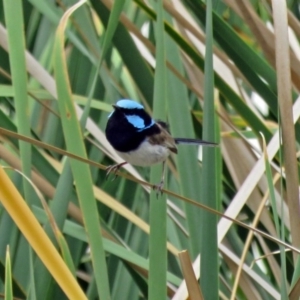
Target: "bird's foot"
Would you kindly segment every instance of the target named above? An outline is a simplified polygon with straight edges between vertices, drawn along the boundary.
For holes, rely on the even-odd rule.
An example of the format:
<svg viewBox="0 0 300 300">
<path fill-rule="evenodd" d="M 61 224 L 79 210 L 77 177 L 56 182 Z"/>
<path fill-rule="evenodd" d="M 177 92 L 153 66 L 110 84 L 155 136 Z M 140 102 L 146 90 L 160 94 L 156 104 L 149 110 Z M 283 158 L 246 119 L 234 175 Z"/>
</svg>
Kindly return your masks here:
<svg viewBox="0 0 300 300">
<path fill-rule="evenodd" d="M 121 167 L 127 163 L 128 162 L 123 162 L 123 163 L 112 165 L 107 167 L 106 170 L 107 174 L 106 172 L 106 180 L 107 180 L 111 172 L 112 173 L 114 174 L 114 178 L 113 176 L 112 181 L 116 179 L 117 178 L 117 174 L 116 174 Z"/>
<path fill-rule="evenodd" d="M 156 193 L 157 199 L 160 193 L 161 196 L 163 194 L 163 190 L 162 192 L 164 185 L 164 180 L 160 180 L 162 181 L 158 184 L 153 185 L 153 190 L 157 192 Z"/>
</svg>

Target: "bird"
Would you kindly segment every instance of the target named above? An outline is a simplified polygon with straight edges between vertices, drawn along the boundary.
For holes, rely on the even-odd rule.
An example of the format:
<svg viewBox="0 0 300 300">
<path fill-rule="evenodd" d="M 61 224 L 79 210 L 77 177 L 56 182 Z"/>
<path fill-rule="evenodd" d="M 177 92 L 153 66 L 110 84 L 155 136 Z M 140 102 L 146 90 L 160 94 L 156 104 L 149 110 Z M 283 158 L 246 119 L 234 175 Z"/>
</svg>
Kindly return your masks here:
<svg viewBox="0 0 300 300">
<path fill-rule="evenodd" d="M 107 172 L 106 177 L 111 173 L 115 173 L 115 179 L 117 171 L 124 165 L 128 163 L 137 166 L 147 167 L 161 162 L 163 166 L 161 179 L 159 183 L 153 186 L 157 193 L 162 192 L 164 184 L 165 163 L 168 157 L 171 153 L 178 154 L 177 144 L 188 144 L 210 146 L 217 146 L 218 144 L 197 139 L 185 138 L 176 138 L 172 137 L 168 130 L 168 124 L 162 121 L 155 121 L 145 110 L 143 105 L 135 101 L 128 99 L 121 99 L 111 106 L 115 109 L 109 114 L 105 131 L 106 137 L 108 141 L 117 153 L 124 161 L 124 162 L 106 167 Z"/>
</svg>

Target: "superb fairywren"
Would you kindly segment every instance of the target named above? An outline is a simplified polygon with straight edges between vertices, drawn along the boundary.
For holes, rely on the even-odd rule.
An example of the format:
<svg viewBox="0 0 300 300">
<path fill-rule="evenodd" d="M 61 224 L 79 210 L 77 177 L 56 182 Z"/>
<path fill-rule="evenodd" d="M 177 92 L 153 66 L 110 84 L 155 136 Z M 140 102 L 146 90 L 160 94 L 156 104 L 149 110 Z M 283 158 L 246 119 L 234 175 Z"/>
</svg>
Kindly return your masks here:
<svg viewBox="0 0 300 300">
<path fill-rule="evenodd" d="M 118 101 L 114 106 L 114 111 L 109 115 L 105 133 L 108 141 L 116 151 L 125 161 L 119 164 L 114 165 L 107 167 L 107 176 L 112 172 L 116 173 L 120 167 L 127 163 L 139 166 L 150 166 L 157 163 L 163 163 L 163 171 L 161 181 L 158 185 L 154 186 L 158 191 L 162 190 L 164 182 L 164 175 L 165 161 L 171 152 L 177 153 L 177 149 L 176 145 L 181 143 L 190 144 L 212 146 L 216 146 L 217 144 L 196 139 L 182 138 L 173 138 L 169 133 L 167 129 L 167 124 L 161 121 L 154 121 L 145 110 L 143 106 L 135 101 L 125 99 Z"/>
</svg>

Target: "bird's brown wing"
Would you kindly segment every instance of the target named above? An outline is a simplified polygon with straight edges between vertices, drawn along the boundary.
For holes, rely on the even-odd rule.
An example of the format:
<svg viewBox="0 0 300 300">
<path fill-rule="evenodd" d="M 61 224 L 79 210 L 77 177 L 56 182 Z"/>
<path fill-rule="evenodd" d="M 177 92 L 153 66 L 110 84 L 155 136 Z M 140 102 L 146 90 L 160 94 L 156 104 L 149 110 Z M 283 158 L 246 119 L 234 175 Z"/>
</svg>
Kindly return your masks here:
<svg viewBox="0 0 300 300">
<path fill-rule="evenodd" d="M 155 124 L 160 128 L 160 133 L 155 134 L 148 137 L 149 144 L 150 143 L 154 145 L 162 145 L 168 148 L 171 152 L 176 153 L 177 153 L 177 149 L 175 141 L 165 128 L 163 127 L 158 123 Z"/>
</svg>

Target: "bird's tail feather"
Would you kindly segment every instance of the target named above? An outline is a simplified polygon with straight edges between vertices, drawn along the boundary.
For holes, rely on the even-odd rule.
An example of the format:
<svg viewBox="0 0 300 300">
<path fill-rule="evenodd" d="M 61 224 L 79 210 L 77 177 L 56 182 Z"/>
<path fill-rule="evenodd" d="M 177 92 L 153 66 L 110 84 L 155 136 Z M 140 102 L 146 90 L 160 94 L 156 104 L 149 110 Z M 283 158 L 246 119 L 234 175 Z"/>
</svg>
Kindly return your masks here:
<svg viewBox="0 0 300 300">
<path fill-rule="evenodd" d="M 205 141 L 199 139 L 185 138 L 174 138 L 176 144 L 185 144 L 198 145 L 209 146 L 214 147 L 219 145 L 216 143 Z"/>
</svg>

